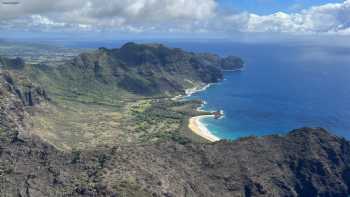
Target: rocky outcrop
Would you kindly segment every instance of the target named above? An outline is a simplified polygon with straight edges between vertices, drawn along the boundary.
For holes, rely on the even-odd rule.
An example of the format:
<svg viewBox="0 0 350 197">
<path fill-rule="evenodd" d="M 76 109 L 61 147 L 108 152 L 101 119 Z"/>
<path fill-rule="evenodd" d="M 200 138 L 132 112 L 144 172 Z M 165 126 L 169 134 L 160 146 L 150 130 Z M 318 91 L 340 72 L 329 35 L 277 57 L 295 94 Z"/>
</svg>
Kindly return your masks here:
<svg viewBox="0 0 350 197">
<path fill-rule="evenodd" d="M 25 117 L 25 112 L 23 103 L 16 93 L 16 92 L 12 84 L 8 82 L 9 79 L 6 74 L 0 73 L 0 143 L 16 141 L 18 134 L 26 129 L 24 121 Z"/>
<path fill-rule="evenodd" d="M 40 87 L 34 85 L 27 80 L 23 79 L 23 76 L 19 77 L 17 75 L 17 80 L 16 78 L 15 80 L 10 71 L 5 71 L 0 73 L 0 77 L 2 78 L 2 81 L 7 88 L 8 91 L 17 95 L 17 96 L 22 102 L 24 106 L 33 106 L 39 104 L 43 101 L 45 101 L 49 100 L 49 98 L 46 92 L 46 90 Z M 18 78 L 22 78 L 19 81 Z"/>
<path fill-rule="evenodd" d="M 286 136 L 271 136 L 260 138 L 248 138 L 232 142 L 222 141 L 215 144 L 193 144 L 181 145 L 170 142 L 154 146 L 132 148 L 121 148 L 116 157 L 112 156 L 111 161 L 106 162 L 106 168 L 112 168 L 122 161 L 124 151 L 133 154 L 127 157 L 127 163 L 134 168 L 121 170 L 127 174 L 136 171 L 136 176 L 142 186 L 159 196 L 292 196 L 345 196 L 349 195 L 350 144 L 346 140 L 331 135 L 323 129 L 312 129 L 306 128 L 293 131 Z M 122 174 L 111 175 L 117 177 Z"/>
</svg>

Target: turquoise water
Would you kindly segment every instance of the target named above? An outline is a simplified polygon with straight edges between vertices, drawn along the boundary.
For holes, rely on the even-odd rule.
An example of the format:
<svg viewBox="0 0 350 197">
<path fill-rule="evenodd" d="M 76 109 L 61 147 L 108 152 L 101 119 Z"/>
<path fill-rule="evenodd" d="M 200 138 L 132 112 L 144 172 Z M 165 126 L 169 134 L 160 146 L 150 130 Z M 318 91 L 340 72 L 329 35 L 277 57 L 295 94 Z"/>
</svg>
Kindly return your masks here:
<svg viewBox="0 0 350 197">
<path fill-rule="evenodd" d="M 206 100 L 205 110 L 224 110 L 225 116 L 219 120 L 207 118 L 202 121 L 212 133 L 221 138 L 228 139 L 235 139 L 246 136 L 262 136 L 272 134 L 282 134 L 297 128 L 306 127 L 323 127 L 336 134 L 350 139 L 350 49 L 342 47 L 294 45 L 254 45 L 244 44 L 238 45 L 222 44 L 218 45 L 212 44 L 201 44 L 195 48 L 187 45 L 189 49 L 196 51 L 202 51 L 204 45 L 208 45 L 205 49 L 225 55 L 230 54 L 238 54 L 246 60 L 246 68 L 241 72 L 226 72 L 224 81 L 214 85 L 202 92 L 194 94 L 190 98 Z"/>
<path fill-rule="evenodd" d="M 243 72 L 226 72 L 224 81 L 212 86 L 205 91 L 194 94 L 191 98 L 201 99 L 207 102 L 203 109 L 210 110 L 224 110 L 225 118 L 218 120 L 208 118 L 203 121 L 207 128 L 220 138 L 231 139 L 252 135 L 259 136 L 274 134 L 283 134 L 294 129 L 302 127 L 323 127 L 340 136 L 350 139 L 350 46 L 344 44 L 336 46 L 336 43 L 332 42 L 328 45 L 320 44 L 325 42 L 306 41 L 300 42 L 289 40 L 277 43 L 248 43 L 224 41 L 153 41 L 163 43 L 168 46 L 177 47 L 196 52 L 212 52 L 223 56 L 230 55 L 236 55 L 242 57 L 247 64 Z M 113 48 L 118 47 L 127 41 L 118 41 L 74 42 L 70 41 L 68 47 L 86 47 L 95 48 L 103 46 Z M 143 42 L 152 42 L 150 39 Z"/>
</svg>

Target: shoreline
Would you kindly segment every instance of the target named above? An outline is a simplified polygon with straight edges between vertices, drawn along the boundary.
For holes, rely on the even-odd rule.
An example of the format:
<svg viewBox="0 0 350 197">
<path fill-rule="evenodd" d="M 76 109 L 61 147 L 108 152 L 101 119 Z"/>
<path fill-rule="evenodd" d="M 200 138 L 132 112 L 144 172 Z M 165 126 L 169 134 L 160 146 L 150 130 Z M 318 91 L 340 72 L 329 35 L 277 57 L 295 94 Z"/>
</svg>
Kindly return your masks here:
<svg viewBox="0 0 350 197">
<path fill-rule="evenodd" d="M 189 123 L 188 127 L 192 130 L 192 132 L 205 139 L 211 142 L 216 142 L 221 140 L 220 138 L 211 133 L 201 121 L 202 118 L 209 117 L 213 117 L 213 115 L 205 115 L 203 116 L 198 116 L 192 117 L 189 119 Z"/>
<path fill-rule="evenodd" d="M 204 115 L 200 116 L 195 116 L 190 118 L 189 121 L 188 127 L 192 132 L 201 137 L 211 142 L 216 142 L 221 140 L 218 136 L 214 135 L 201 121 L 202 118 L 207 117 L 213 117 L 214 119 L 214 115 Z M 172 98 L 172 100 L 176 101 L 177 100 L 181 100 L 186 98 L 189 97 L 195 93 L 199 92 L 204 91 L 210 87 L 211 86 L 215 84 L 216 83 L 210 83 L 200 87 L 196 87 L 188 89 L 185 90 L 185 95 L 179 95 Z M 196 109 L 199 112 L 207 112 L 201 108 L 206 104 L 206 101 L 203 101 L 202 105 Z M 232 72 L 243 71 L 243 67 L 238 69 L 228 70 L 222 70 L 225 72 Z M 223 116 L 219 117 L 223 119 Z"/>
<path fill-rule="evenodd" d="M 210 87 L 210 86 L 214 85 L 214 83 L 210 83 L 206 85 L 205 85 L 201 87 L 201 86 L 188 89 L 185 90 L 185 94 L 184 98 L 187 97 L 189 97 L 198 92 L 204 91 Z"/>
<path fill-rule="evenodd" d="M 214 119 L 214 115 L 203 115 L 199 116 L 195 116 L 190 118 L 189 121 L 188 128 L 195 134 L 209 141 L 210 142 L 216 142 L 221 140 L 221 139 L 213 134 L 201 121 L 202 118 L 209 117 L 213 117 Z M 214 83 L 210 83 L 205 85 L 188 89 L 185 90 L 186 94 L 184 95 L 180 95 L 173 98 L 180 100 L 189 97 L 198 92 L 204 91 L 213 85 L 214 85 Z M 208 112 L 202 109 L 206 103 L 206 101 L 202 101 L 202 105 L 197 108 L 196 111 L 201 112 Z"/>
<path fill-rule="evenodd" d="M 184 96 L 183 94 L 181 94 L 176 96 L 172 98 L 171 99 L 171 100 L 176 101 L 181 101 L 181 100 L 191 96 L 195 93 L 199 92 L 204 91 L 210 87 L 211 86 L 215 84 L 213 83 L 208 83 L 210 84 L 200 86 L 196 86 L 192 88 L 186 89 L 185 92 Z"/>
</svg>

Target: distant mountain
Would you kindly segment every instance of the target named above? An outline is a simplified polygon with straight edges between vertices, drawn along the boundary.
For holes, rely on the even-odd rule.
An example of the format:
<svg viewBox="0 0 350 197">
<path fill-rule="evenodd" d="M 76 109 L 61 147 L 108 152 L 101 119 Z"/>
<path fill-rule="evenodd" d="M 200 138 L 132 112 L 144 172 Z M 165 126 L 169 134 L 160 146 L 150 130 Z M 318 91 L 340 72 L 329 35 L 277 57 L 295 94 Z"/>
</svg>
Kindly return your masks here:
<svg viewBox="0 0 350 197">
<path fill-rule="evenodd" d="M 119 49 L 111 49 L 101 48 L 94 52 L 81 54 L 72 61 L 51 70 L 47 68 L 40 67 L 35 73 L 42 73 L 49 76 L 44 78 L 57 79 L 56 85 L 66 81 L 62 88 L 66 88 L 70 86 L 88 91 L 102 88 L 107 89 L 121 89 L 130 93 L 138 95 L 152 96 L 159 95 L 173 95 L 183 93 L 186 88 L 191 88 L 217 82 L 223 78 L 222 69 L 238 69 L 243 67 L 243 62 L 240 58 L 232 57 L 222 58 L 216 55 L 210 54 L 197 54 L 184 51 L 180 49 L 172 49 L 159 44 L 143 44 L 127 43 Z M 34 81 L 39 77 L 35 76 Z"/>
<path fill-rule="evenodd" d="M 22 59 L 8 59 L 0 56 L 0 66 L 6 69 L 14 69 L 19 70 L 33 82 L 42 86 L 50 93 L 56 95 L 68 95 L 72 96 L 77 95 L 88 95 L 91 99 L 91 95 L 100 100 L 111 100 L 111 98 L 147 96 L 172 96 L 181 94 L 185 94 L 185 89 L 197 87 L 201 87 L 209 83 L 213 83 L 217 82 L 223 78 L 223 70 L 235 70 L 243 67 L 244 63 L 240 58 L 231 56 L 223 58 L 213 54 L 198 54 L 184 51 L 181 49 L 166 47 L 160 44 L 143 44 L 127 43 L 119 49 L 111 49 L 101 48 L 93 52 L 81 54 L 71 61 L 68 61 L 57 67 L 52 67 L 44 65 L 26 65 Z"/>
</svg>

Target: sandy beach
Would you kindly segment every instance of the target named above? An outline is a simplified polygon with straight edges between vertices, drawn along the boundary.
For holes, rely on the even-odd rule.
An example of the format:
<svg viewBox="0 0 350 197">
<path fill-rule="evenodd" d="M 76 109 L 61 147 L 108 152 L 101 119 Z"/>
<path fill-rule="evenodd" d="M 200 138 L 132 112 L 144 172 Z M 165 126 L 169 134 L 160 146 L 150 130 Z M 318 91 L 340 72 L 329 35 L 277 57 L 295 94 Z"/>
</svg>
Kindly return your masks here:
<svg viewBox="0 0 350 197">
<path fill-rule="evenodd" d="M 206 115 L 204 116 L 198 116 L 190 118 L 188 127 L 196 134 L 211 142 L 215 142 L 220 140 L 221 139 L 211 133 L 200 121 L 201 118 L 208 117 L 215 117 L 212 115 Z M 197 92 L 203 91 L 210 87 L 210 86 L 214 84 L 207 84 L 207 85 L 200 87 L 196 87 L 189 89 L 186 90 L 186 95 L 183 97 L 188 97 Z M 198 107 L 197 110 L 198 111 L 204 111 L 202 109 L 205 102 L 203 102 L 202 106 Z"/>
<path fill-rule="evenodd" d="M 201 118 L 208 117 L 215 117 L 212 115 L 205 115 L 203 116 L 198 116 L 190 118 L 188 127 L 196 134 L 211 142 L 215 142 L 220 140 L 221 139 L 211 133 L 200 121 Z M 204 86 L 198 86 L 188 89 L 185 90 L 185 95 L 179 95 L 172 98 L 172 100 L 176 101 L 189 97 L 193 94 L 197 92 L 203 91 L 210 87 L 210 86 L 214 84 L 208 84 Z M 205 110 L 202 110 L 204 104 L 206 104 L 206 102 L 204 101 L 201 106 L 196 109 L 197 111 L 201 111 L 203 112 Z"/>
<path fill-rule="evenodd" d="M 202 137 L 206 139 L 211 142 L 215 142 L 220 140 L 221 139 L 211 133 L 200 121 L 201 118 L 206 117 L 212 117 L 212 115 L 208 115 L 206 116 L 199 116 L 190 118 L 189 123 L 189 127 L 193 132 Z"/>
</svg>

